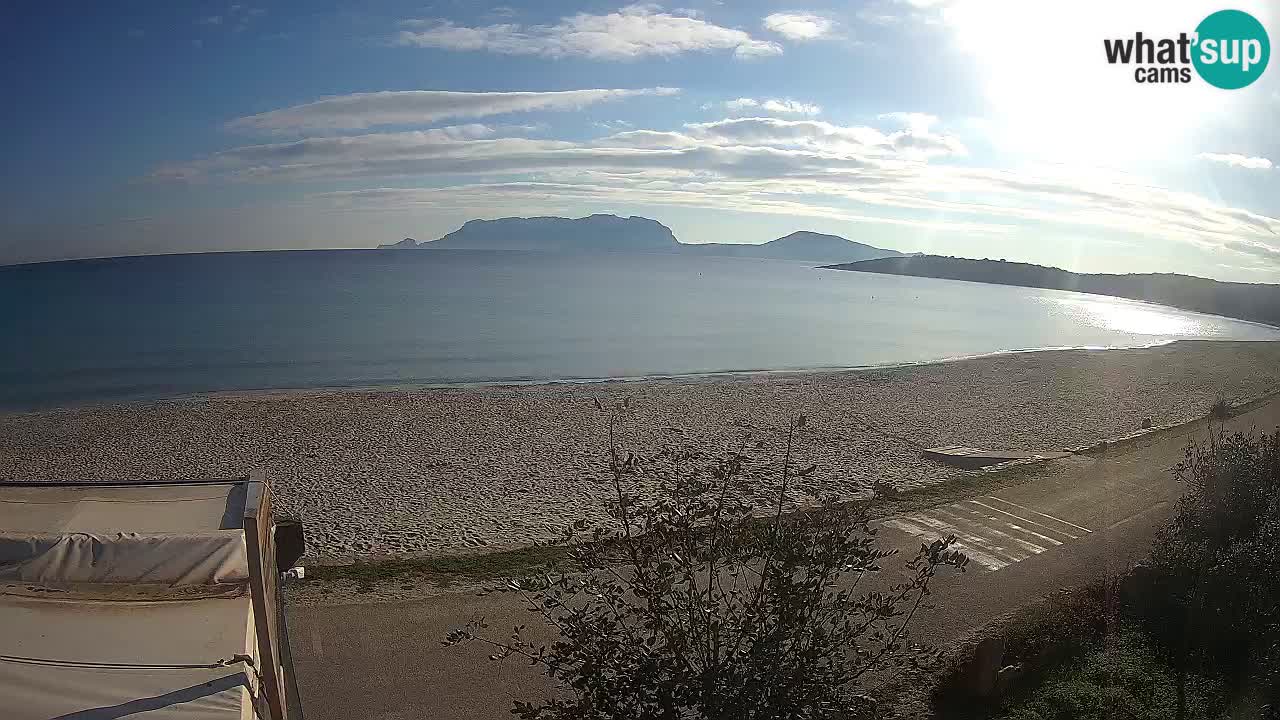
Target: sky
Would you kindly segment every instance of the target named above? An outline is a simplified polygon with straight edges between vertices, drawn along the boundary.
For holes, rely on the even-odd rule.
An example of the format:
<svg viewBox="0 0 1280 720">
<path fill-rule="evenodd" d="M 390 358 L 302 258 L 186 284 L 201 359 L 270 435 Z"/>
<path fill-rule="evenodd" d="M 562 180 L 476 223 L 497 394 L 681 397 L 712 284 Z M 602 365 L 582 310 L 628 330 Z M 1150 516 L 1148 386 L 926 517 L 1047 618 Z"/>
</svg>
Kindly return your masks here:
<svg viewBox="0 0 1280 720">
<path fill-rule="evenodd" d="M 361 3 L 243 0 L 236 2 L 13 3 L 0 10 L 0 77 L 8 107 L 0 116 L 0 264 L 88 257 L 203 251 L 368 247 L 409 237 L 432 240 L 474 218 L 605 213 L 654 217 L 685 242 L 764 242 L 797 230 L 813 230 L 896 250 L 1042 263 L 1084 272 L 1178 272 L 1244 282 L 1280 282 L 1280 68 L 1271 68 L 1245 89 L 1221 90 L 1193 76 L 1191 83 L 1136 83 L 1133 66 L 1108 64 L 1102 46 L 1106 38 L 1175 37 L 1224 5 L 1192 1 L 869 0 L 864 2 L 674 0 L 673 4 L 446 1 Z M 1280 37 L 1280 1 L 1233 2 Z"/>
</svg>

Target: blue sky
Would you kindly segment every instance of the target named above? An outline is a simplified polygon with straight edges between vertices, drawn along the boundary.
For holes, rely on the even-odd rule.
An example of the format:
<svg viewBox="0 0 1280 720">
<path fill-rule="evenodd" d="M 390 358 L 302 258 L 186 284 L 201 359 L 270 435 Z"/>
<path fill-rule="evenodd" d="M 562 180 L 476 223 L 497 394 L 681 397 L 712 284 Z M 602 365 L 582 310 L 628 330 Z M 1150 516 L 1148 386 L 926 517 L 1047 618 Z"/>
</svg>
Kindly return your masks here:
<svg viewBox="0 0 1280 720">
<path fill-rule="evenodd" d="M 1280 70 L 1271 68 L 1244 90 L 1218 90 L 1204 83 L 1140 85 L 1129 67 L 1106 65 L 1103 38 L 1187 33 L 1219 5 L 1202 1 L 1045 3 L 1007 0 L 871 0 L 867 2 L 724 2 L 680 0 L 675 4 L 464 2 L 350 4 L 311 2 L 96 3 L 0 10 L 1 75 L 11 107 L 0 118 L 6 161 L 0 173 L 0 263 L 161 252 L 370 246 L 406 236 L 432 240 L 475 217 L 606 212 L 656 218 L 687 242 L 763 242 L 800 228 L 903 250 L 1016 259 L 1096 272 L 1172 271 L 1254 282 L 1280 282 Z M 1236 4 L 1277 34 L 1280 9 L 1273 1 Z"/>
</svg>

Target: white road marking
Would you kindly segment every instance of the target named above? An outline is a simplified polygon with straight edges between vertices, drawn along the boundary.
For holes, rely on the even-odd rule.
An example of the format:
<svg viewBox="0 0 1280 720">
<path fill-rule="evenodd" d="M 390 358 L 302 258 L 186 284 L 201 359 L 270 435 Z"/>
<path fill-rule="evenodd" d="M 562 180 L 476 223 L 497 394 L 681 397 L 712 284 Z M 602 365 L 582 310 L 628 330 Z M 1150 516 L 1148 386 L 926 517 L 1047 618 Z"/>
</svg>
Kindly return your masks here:
<svg viewBox="0 0 1280 720">
<path fill-rule="evenodd" d="M 946 522 L 921 513 L 910 515 L 911 520 L 927 525 L 948 534 L 954 534 L 960 540 L 997 555 L 1001 555 L 1014 563 L 1030 557 L 1032 553 L 1023 553 L 1007 548 L 995 541 L 964 531 Z"/>
<path fill-rule="evenodd" d="M 992 515 L 988 515 L 978 510 L 952 503 L 949 507 L 976 515 L 992 521 L 1004 523 L 1008 527 L 1023 533 L 1033 536 L 1054 546 L 1059 546 L 1063 544 L 1061 541 L 1007 521 Z M 1029 522 L 1019 518 L 1018 519 L 1024 522 Z M 1067 536 L 1075 539 L 1075 536 Z M 1010 514 L 1010 517 L 1017 517 Z"/>
<path fill-rule="evenodd" d="M 962 542 L 955 542 L 952 547 L 963 552 L 973 561 L 994 571 L 1006 567 L 1009 563 L 970 546 Z M 905 519 L 895 519 L 885 520 L 882 525 L 897 529 L 910 535 L 924 538 L 937 536 L 936 532 L 916 525 Z"/>
<path fill-rule="evenodd" d="M 1006 504 L 1069 526 L 1087 533 L 1093 533 L 1090 529 L 1075 524 L 1057 517 L 1040 512 L 994 496 L 986 496 L 992 499 Z"/>
<path fill-rule="evenodd" d="M 994 571 L 1007 567 L 1010 563 L 985 553 L 962 542 L 957 540 L 950 547 L 962 553 L 969 559 Z"/>
<path fill-rule="evenodd" d="M 1071 539 L 1079 539 L 1079 536 L 1064 531 L 1060 529 L 1048 526 L 1033 520 L 1027 519 L 981 502 L 976 500 L 965 501 L 977 505 L 1013 518 L 1021 522 L 1024 522 L 1067 537 Z"/>
<path fill-rule="evenodd" d="M 1035 544 L 973 520 L 943 510 L 935 507 L 934 512 L 954 518 L 957 521 L 970 524 L 980 528 L 982 532 L 989 533 L 1012 541 L 1016 543 L 1033 554 L 1038 554 L 1044 552 L 1047 548 Z M 1015 529 L 1020 529 L 1011 524 L 1009 525 Z"/>
<path fill-rule="evenodd" d="M 923 539 L 951 536 L 957 538 L 953 547 L 969 556 L 973 562 L 995 571 L 1045 551 L 1051 546 L 1062 546 L 1064 541 L 1044 533 L 1050 533 L 1074 540 L 1080 537 L 1064 530 L 1023 516 L 1034 515 L 1075 530 L 1091 533 L 1089 529 L 1047 514 L 992 496 L 983 496 L 987 499 L 1024 511 L 1019 514 L 973 499 L 948 505 L 949 510 L 941 507 L 886 520 L 881 524 Z M 1014 531 L 1038 542 L 1012 534 L 1005 530 Z M 1038 532 L 1026 526 L 1035 526 L 1045 532 Z"/>
</svg>

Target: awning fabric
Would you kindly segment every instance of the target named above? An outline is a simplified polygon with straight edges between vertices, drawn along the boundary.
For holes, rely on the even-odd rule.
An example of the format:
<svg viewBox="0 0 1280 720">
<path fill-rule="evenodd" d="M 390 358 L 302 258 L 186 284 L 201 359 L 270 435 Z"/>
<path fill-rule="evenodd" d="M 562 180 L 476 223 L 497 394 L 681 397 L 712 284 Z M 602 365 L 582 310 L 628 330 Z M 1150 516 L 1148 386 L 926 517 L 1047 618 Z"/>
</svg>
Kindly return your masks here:
<svg viewBox="0 0 1280 720">
<path fill-rule="evenodd" d="M 47 484 L 0 487 L 0 531 L 46 533 L 69 532 L 105 533 L 122 532 L 151 533 L 187 533 L 223 529 L 238 529 L 242 527 L 245 501 L 244 483 L 206 483 L 147 485 L 62 486 Z"/>
<path fill-rule="evenodd" d="M 245 483 L 230 481 L 168 485 L 102 486 L 0 486 L 0 720 L 251 720 L 262 707 L 244 525 Z"/>
<path fill-rule="evenodd" d="M 54 668 L 0 661 L 0 686 L 5 694 L 0 700 L 0 716 L 10 720 L 136 720 L 247 720 L 254 716 L 244 714 L 242 706 L 247 705 L 245 684 L 249 679 L 244 671 L 236 668 L 213 670 L 153 671 L 117 669 Z"/>
<path fill-rule="evenodd" d="M 251 688 L 256 688 L 254 669 L 238 659 L 254 654 L 250 604 L 245 598 L 155 602 L 69 601 L 0 596 L 0 620 L 6 632 L 0 634 L 0 716 L 8 720 L 103 720 L 126 717 L 141 720 L 237 720 L 253 718 Z"/>
<path fill-rule="evenodd" d="M 175 586 L 240 585 L 249 581 L 244 532 L 232 530 L 182 534 L 155 534 L 117 533 L 20 534 L 0 532 L 0 582 L 33 583 L 48 587 L 63 587 L 81 584 L 133 584 Z"/>
</svg>

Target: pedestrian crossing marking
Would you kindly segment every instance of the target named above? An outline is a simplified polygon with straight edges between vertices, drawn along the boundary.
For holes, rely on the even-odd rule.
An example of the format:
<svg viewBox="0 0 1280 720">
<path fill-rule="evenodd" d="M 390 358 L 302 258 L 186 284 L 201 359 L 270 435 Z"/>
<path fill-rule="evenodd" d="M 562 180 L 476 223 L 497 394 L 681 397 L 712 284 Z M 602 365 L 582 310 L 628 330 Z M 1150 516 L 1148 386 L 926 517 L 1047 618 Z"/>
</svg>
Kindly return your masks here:
<svg viewBox="0 0 1280 720">
<path fill-rule="evenodd" d="M 974 548 L 961 541 L 957 541 L 951 548 L 962 552 L 968 556 L 970 560 L 993 570 L 997 570 L 1008 565 L 1009 563 Z M 914 536 L 935 538 L 939 535 L 936 531 L 917 526 L 904 519 L 892 519 L 882 523 L 886 526 L 895 528 Z"/>
<path fill-rule="evenodd" d="M 1044 552 L 1047 548 L 1019 538 L 987 525 L 940 509 L 935 509 L 936 513 L 958 521 L 976 526 L 981 532 L 994 535 L 1001 538 L 1015 543 L 1034 554 Z M 1009 525 L 1013 529 L 1019 529 L 1015 525 Z"/>
<path fill-rule="evenodd" d="M 969 556 L 972 562 L 994 571 L 1081 537 L 1063 528 L 1085 533 L 1093 533 L 1088 528 L 993 496 L 984 496 L 981 500 L 973 499 L 885 520 L 882 524 L 927 541 L 953 535 L 956 539 L 953 547 Z M 998 503 L 1021 512 L 1013 512 L 982 501 Z M 1054 526 L 1040 520 L 1059 524 Z"/>
<path fill-rule="evenodd" d="M 940 531 L 945 535 L 954 534 L 960 540 L 972 546 L 981 547 L 1006 558 L 1013 563 L 1035 554 L 1011 549 L 1002 544 L 996 544 L 1000 541 L 969 533 L 942 520 L 924 514 L 920 514 L 912 519 Z"/>
<path fill-rule="evenodd" d="M 1034 537 L 1041 541 L 1046 542 L 1054 546 L 1062 545 L 1063 542 L 1051 537 L 1023 527 L 993 515 L 988 515 L 979 510 L 969 507 L 963 507 L 957 504 L 950 505 L 950 507 L 969 512 L 969 513 L 979 515 L 989 520 L 999 523 L 1003 523 L 1007 526 L 1013 529 Z M 1076 539 L 1075 536 L 1063 534 L 1070 539 Z"/>
<path fill-rule="evenodd" d="M 977 500 L 968 500 L 968 502 L 1008 516 L 1029 524 L 1057 534 L 1063 535 L 1072 540 L 1079 539 L 1078 535 L 1068 533 L 1036 521 L 1024 518 L 1009 512 L 981 502 Z"/>
<path fill-rule="evenodd" d="M 1026 507 L 994 496 L 987 496 L 992 499 L 1005 504 L 1066 525 L 1087 533 L 1093 533 L 1089 529 L 1054 516 L 1038 511 Z"/>
</svg>

